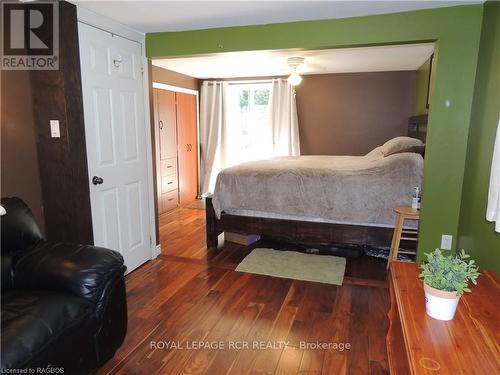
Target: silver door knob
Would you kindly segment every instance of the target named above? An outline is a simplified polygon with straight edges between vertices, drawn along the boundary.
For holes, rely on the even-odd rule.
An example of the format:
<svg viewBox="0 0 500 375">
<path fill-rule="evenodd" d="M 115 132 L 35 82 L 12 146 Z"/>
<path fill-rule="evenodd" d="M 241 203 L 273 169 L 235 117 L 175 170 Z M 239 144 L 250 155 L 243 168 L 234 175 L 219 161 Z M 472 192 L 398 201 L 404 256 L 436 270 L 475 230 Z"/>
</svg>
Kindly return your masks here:
<svg viewBox="0 0 500 375">
<path fill-rule="evenodd" d="M 97 176 L 93 176 L 92 181 L 92 182 L 94 185 L 98 185 L 103 183 L 103 178 Z"/>
</svg>

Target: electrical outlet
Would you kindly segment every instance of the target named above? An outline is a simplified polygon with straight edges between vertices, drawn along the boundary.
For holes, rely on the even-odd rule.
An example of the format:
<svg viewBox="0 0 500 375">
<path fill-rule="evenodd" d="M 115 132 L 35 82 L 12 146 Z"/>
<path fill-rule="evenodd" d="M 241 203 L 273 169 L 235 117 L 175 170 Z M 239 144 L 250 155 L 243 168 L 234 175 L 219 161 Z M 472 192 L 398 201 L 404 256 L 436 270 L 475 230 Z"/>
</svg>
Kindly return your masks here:
<svg viewBox="0 0 500 375">
<path fill-rule="evenodd" d="M 450 235 L 443 234 L 441 240 L 441 244 L 440 248 L 444 250 L 451 250 L 453 237 L 454 236 Z"/>
</svg>

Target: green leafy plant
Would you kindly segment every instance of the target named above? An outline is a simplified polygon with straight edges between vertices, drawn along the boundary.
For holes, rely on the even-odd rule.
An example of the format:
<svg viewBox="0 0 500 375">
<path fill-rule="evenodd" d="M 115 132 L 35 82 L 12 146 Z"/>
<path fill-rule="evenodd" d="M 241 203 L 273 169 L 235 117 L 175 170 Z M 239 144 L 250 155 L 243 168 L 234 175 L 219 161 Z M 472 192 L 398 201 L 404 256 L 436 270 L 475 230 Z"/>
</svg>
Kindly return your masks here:
<svg viewBox="0 0 500 375">
<path fill-rule="evenodd" d="M 440 290 L 453 292 L 454 291 L 461 295 L 465 292 L 470 292 L 468 286 L 469 282 L 475 284 L 479 275 L 478 268 L 473 259 L 472 261 L 469 256 L 463 249 L 456 256 L 445 256 L 439 248 L 433 252 L 424 254 L 428 260 L 421 265 L 422 271 L 420 276 L 426 284 L 433 288 Z"/>
</svg>

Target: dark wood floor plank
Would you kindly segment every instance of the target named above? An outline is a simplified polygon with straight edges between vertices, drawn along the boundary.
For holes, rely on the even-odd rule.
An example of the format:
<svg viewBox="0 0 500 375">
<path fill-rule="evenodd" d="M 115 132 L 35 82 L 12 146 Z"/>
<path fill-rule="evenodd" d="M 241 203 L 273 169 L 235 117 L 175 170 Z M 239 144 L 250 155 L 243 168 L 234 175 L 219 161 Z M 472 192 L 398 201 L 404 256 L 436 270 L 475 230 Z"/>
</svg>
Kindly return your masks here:
<svg viewBox="0 0 500 375">
<path fill-rule="evenodd" d="M 339 287 L 331 285 L 327 286 L 319 284 L 320 288 L 315 295 L 316 297 L 311 307 L 315 312 L 307 314 L 311 323 L 308 327 L 309 332 L 304 338 L 304 334 L 300 337 L 301 341 L 307 344 L 326 343 L 332 342 L 332 331 L 329 329 L 332 324 L 331 320 L 336 316 L 333 314 L 337 301 L 337 294 Z M 308 349 L 302 350 L 302 356 L 298 371 L 302 373 L 320 374 L 322 370 L 325 354 L 325 350 L 321 349 Z M 336 317 L 336 319 L 342 319 L 342 317 Z M 301 347 L 299 342 L 299 348 Z"/>
<path fill-rule="evenodd" d="M 228 345 L 233 342 L 233 347 L 237 347 L 239 349 L 232 349 L 224 351 L 217 351 L 215 354 L 211 353 L 214 357 L 212 363 L 205 373 L 216 375 L 228 373 L 240 350 L 249 350 L 249 344 L 245 339 L 249 333 L 249 332 L 255 321 L 262 311 L 265 305 L 252 302 L 250 302 L 244 311 L 241 313 L 227 337 Z M 243 347 L 243 345 L 247 345 L 248 347 Z"/>
<path fill-rule="evenodd" d="M 261 351 L 260 346 L 254 348 L 254 343 L 265 343 L 273 341 L 270 335 L 272 330 L 279 315 L 279 312 L 288 293 L 292 280 L 268 277 L 270 276 L 258 276 L 266 278 L 266 287 L 259 290 L 254 302 L 263 304 L 264 306 L 261 312 L 254 322 L 245 339 L 251 344 L 250 349 L 245 351 L 239 351 L 235 360 L 227 373 L 234 374 L 247 374 L 251 372 L 258 356 Z"/>
<path fill-rule="evenodd" d="M 370 375 L 389 374 L 387 358 L 386 336 L 388 328 L 388 323 L 387 312 L 389 307 L 388 304 L 388 290 L 380 288 L 371 290 L 369 303 L 370 317 L 376 324 L 369 324 L 368 327 L 369 352 L 370 370 Z"/>
<path fill-rule="evenodd" d="M 325 354 L 325 350 L 303 350 L 303 352 L 298 372 L 299 374 L 303 374 L 318 375 L 322 373 L 323 366 Z"/>
<path fill-rule="evenodd" d="M 302 302 L 298 307 L 298 310 L 288 336 L 287 340 L 290 346 L 299 347 L 301 341 L 306 341 L 312 328 L 313 322 L 312 316 L 313 315 L 319 300 L 318 295 L 319 291 L 325 287 L 318 283 L 308 283 L 295 281 L 294 283 L 304 289 L 304 296 Z"/>
<path fill-rule="evenodd" d="M 251 303 L 254 307 L 256 303 L 250 302 L 260 288 L 265 287 L 265 278 L 250 274 L 237 273 L 241 279 L 246 280 L 241 291 L 227 302 L 231 305 L 226 305 L 226 311 L 219 311 L 221 319 L 218 319 L 217 323 L 210 328 L 208 333 L 204 340 L 215 345 L 217 349 L 203 349 L 192 352 L 187 360 L 187 364 L 182 373 L 203 373 L 207 371 L 215 358 L 214 353 L 218 351 L 220 347 L 227 349 L 230 344 L 229 335 L 238 321 L 238 317 L 242 315 Z M 245 337 L 235 338 L 241 342 Z M 251 283 L 253 287 L 248 287 L 247 283 Z M 254 308 L 250 312 L 260 311 Z"/>
<path fill-rule="evenodd" d="M 283 348 L 281 347 L 286 345 L 285 343 L 300 305 L 304 297 L 304 288 L 300 286 L 300 282 L 293 281 L 290 287 L 269 335 L 269 342 L 273 344 L 273 349 L 269 350 L 260 350 L 257 355 L 252 370 L 253 373 L 257 373 L 270 374 L 274 373 L 282 355 Z M 277 349 L 274 348 L 276 345 Z"/>
<path fill-rule="evenodd" d="M 325 351 L 324 360 L 322 371 L 323 374 L 336 374 L 340 375 L 347 374 L 347 367 L 348 357 L 350 350 L 345 349 L 345 344 L 352 344 L 352 339 L 349 333 L 349 327 L 351 323 L 352 316 L 351 312 L 352 296 L 352 286 L 349 285 L 340 287 L 336 296 L 335 304 L 332 315 L 335 318 L 327 329 L 331 332 L 331 338 L 330 342 L 339 345 L 344 345 L 344 350 L 331 350 Z"/>
<path fill-rule="evenodd" d="M 220 319 L 225 317 L 225 313 L 229 310 L 236 296 L 246 284 L 251 275 L 246 274 L 226 273 L 219 283 L 216 284 L 211 292 L 204 298 L 193 304 L 191 308 L 181 314 L 174 314 L 172 317 L 173 324 L 162 332 L 160 340 L 179 341 L 186 346 L 193 341 L 206 341 L 208 334 L 213 327 Z M 178 373 L 185 365 L 191 354 L 189 350 L 169 351 L 162 359 L 165 364 L 164 371 L 168 373 Z M 215 299 L 210 298 L 212 295 L 217 296 Z M 224 288 L 228 289 L 224 291 L 220 291 Z"/>
<path fill-rule="evenodd" d="M 352 347 L 348 354 L 348 373 L 354 375 L 364 375 L 369 374 L 369 351 L 368 328 L 368 321 L 371 317 L 369 303 L 371 290 L 360 286 L 353 286 L 352 289 L 353 289 L 351 299 L 351 318 L 349 333 Z"/>
<path fill-rule="evenodd" d="M 297 374 L 299 370 L 303 354 L 303 350 L 292 346 L 290 346 L 285 348 L 282 352 L 278 365 L 274 374 L 285 375 Z"/>
<path fill-rule="evenodd" d="M 170 319 L 174 319 L 178 316 L 183 316 L 191 309 L 195 309 L 195 303 L 205 297 L 204 303 L 208 299 L 217 298 L 217 294 L 212 292 L 219 281 L 227 272 L 223 270 L 204 270 L 181 288 L 168 300 L 147 320 L 142 320 L 138 323 L 135 322 L 136 318 L 129 314 L 129 322 L 132 327 L 133 335 L 131 336 L 130 328 L 126 340 L 132 337 L 132 339 L 135 345 L 123 345 L 118 354 L 122 354 L 122 349 L 129 348 L 130 350 L 122 355 L 126 362 L 132 362 L 134 354 L 138 358 L 142 356 L 146 357 L 150 360 L 155 360 L 149 355 L 144 355 L 140 350 L 146 349 L 152 340 L 169 340 L 165 333 L 165 325 L 168 327 L 181 327 L 181 320 L 177 325 L 169 324 Z M 147 329 L 152 325 L 160 327 L 154 330 Z M 159 353 L 162 357 L 165 354 Z"/>
<path fill-rule="evenodd" d="M 177 326 L 163 333 L 170 340 L 179 340 L 186 343 L 192 341 L 190 333 L 202 332 L 197 340 L 202 340 L 205 342 L 221 340 L 220 335 L 221 326 L 227 325 L 231 326 L 231 316 L 236 317 L 238 313 L 242 311 L 249 300 L 249 297 L 243 302 L 240 301 L 246 297 L 245 287 L 253 275 L 233 272 L 227 274 L 220 283 L 215 286 L 214 291 L 219 292 L 219 288 L 224 288 L 226 292 L 209 310 L 203 310 L 204 302 L 199 304 L 203 306 L 197 306 L 178 320 Z M 175 353 L 175 361 L 172 354 L 162 359 L 166 364 L 162 371 L 169 373 L 178 373 L 191 362 L 193 352 L 185 351 L 181 354 Z M 206 363 L 206 368 L 211 363 Z M 218 327 L 220 331 L 214 331 Z M 188 336 L 184 337 L 186 331 Z M 189 322 L 185 325 L 184 326 L 184 322 Z"/>
</svg>

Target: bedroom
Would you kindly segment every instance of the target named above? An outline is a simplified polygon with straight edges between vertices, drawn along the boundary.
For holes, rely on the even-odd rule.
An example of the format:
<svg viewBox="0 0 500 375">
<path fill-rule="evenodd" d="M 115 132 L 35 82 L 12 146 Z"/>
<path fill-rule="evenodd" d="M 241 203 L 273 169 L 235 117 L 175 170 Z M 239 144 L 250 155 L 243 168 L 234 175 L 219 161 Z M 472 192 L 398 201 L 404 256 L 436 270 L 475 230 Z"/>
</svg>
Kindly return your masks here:
<svg viewBox="0 0 500 375">
<path fill-rule="evenodd" d="M 133 1 L 17 2 L 2 2 L 3 17 L 11 22 L 3 42 L 27 47 L 10 59 L 31 58 L 31 43 L 39 38 L 57 56 L 58 68 L 51 70 L 16 70 L 2 62 L 1 83 L 2 296 L 1 371 L 33 370 L 78 374 L 195 373 L 232 374 L 353 374 L 466 373 L 497 373 L 499 368 L 497 307 L 500 236 L 498 209 L 499 145 L 498 80 L 500 7 L 498 2 L 272 2 L 145 2 Z M 458 302 L 456 285 L 450 303 L 458 307 L 451 323 L 437 319 L 427 300 L 427 284 L 419 278 L 419 266 L 430 264 L 425 254 L 439 247 L 455 258 L 463 247 L 480 267 L 480 278 Z M 405 163 L 415 160 L 423 177 L 421 209 L 397 212 L 420 221 L 416 227 L 400 225 L 392 214 L 395 204 L 411 205 L 416 172 Z M 369 247 L 396 250 L 397 238 L 418 235 L 418 242 L 400 243 L 402 248 L 417 248 L 416 261 L 389 261 L 364 252 Z M 225 64 L 224 74 L 189 71 L 189 59 L 244 56 L 244 61 Z M 365 187 L 360 175 L 378 176 L 406 168 L 407 185 L 398 186 L 399 177 Z M 23 21 L 49 9 L 53 40 Z M 246 160 L 273 156 L 276 145 L 303 156 L 280 156 L 256 171 Z M 348 65 L 363 64 L 354 71 L 320 69 L 362 50 Z M 268 118 L 281 112 L 293 120 L 293 100 L 297 110 L 297 127 Z M 293 73 L 298 56 L 305 59 L 296 69 L 303 81 L 294 88 L 285 86 Z M 205 110 L 210 102 L 217 108 L 231 105 L 232 110 L 220 118 Z M 367 53 L 382 50 L 384 69 L 374 67 L 378 59 Z M 339 208 L 336 189 L 352 195 Z M 225 97 L 203 95 L 204 87 L 230 95 Z M 12 36 L 20 24 L 26 25 L 25 39 Z M 219 142 L 230 132 L 239 135 L 239 142 Z M 205 207 L 198 198 L 211 189 L 215 188 Z M 183 63 L 161 71 L 158 61 Z M 155 137 L 155 132 L 169 129 L 175 137 Z M 335 217 L 345 208 L 359 217 Z M 159 96 L 170 102 L 170 109 L 162 111 Z M 246 65 L 263 70 L 233 73 Z M 213 157 L 212 173 L 206 173 L 205 161 Z M 414 144 L 394 137 L 412 135 Z M 320 63 L 314 58 L 322 53 L 331 54 Z M 382 209 L 388 198 L 399 200 Z M 425 156 L 419 142 L 425 135 Z M 250 78 L 263 79 L 256 88 Z M 276 135 L 271 143 L 262 133 Z M 256 137 L 251 126 L 261 127 Z M 271 71 L 276 60 L 280 70 Z"/>
<path fill-rule="evenodd" d="M 279 156 L 336 155 L 364 156 L 391 139 L 402 136 L 414 137 L 402 150 L 396 149 L 386 153 L 402 151 L 419 151 L 423 157 L 430 92 L 431 68 L 434 50 L 434 43 L 340 49 L 237 52 L 169 59 L 154 59 L 152 74 L 155 114 L 155 127 L 157 168 L 158 186 L 162 191 L 158 200 L 161 214 L 180 206 L 170 204 L 165 211 L 162 199 L 173 201 L 172 193 L 176 194 L 180 187 L 170 181 L 176 170 L 182 170 L 181 161 L 175 168 L 175 153 L 167 153 L 168 141 L 180 133 L 181 111 L 177 106 L 177 128 L 170 129 L 169 107 L 168 99 L 162 98 L 169 89 L 184 97 L 191 89 L 199 103 L 199 176 L 198 197 L 210 195 L 215 191 L 215 181 L 221 170 L 243 163 Z M 296 201 L 319 206 L 307 216 L 308 208 L 288 212 L 289 217 L 312 221 L 329 221 L 337 223 L 394 227 L 393 208 L 410 203 L 416 186 L 422 190 L 423 160 L 415 157 L 410 170 L 396 161 L 389 163 L 379 175 L 401 175 L 390 184 L 381 177 L 377 179 L 367 176 L 342 187 L 331 177 L 330 184 L 319 188 L 340 192 L 335 196 L 317 198 L 319 181 L 311 178 L 308 195 L 287 196 L 286 192 L 276 193 L 281 201 L 266 209 L 269 217 L 280 218 L 284 201 Z M 357 242 L 361 245 L 379 245 L 388 249 L 390 241 L 381 238 L 369 244 L 361 234 Z M 234 207 L 252 195 L 252 191 L 240 191 L 240 195 L 231 200 Z M 258 216 L 258 202 L 248 203 L 246 215 Z M 362 193 L 355 188 L 372 184 L 379 186 L 378 191 Z M 293 85 L 289 82 L 292 73 L 296 73 L 300 82 Z M 255 195 L 264 193 L 255 191 L 257 182 L 247 183 Z M 393 232 L 380 230 L 373 233 L 386 237 Z M 332 241 L 318 238 L 312 247 Z M 327 157 L 316 163 L 336 165 Z M 336 203 L 343 200 L 351 206 L 342 208 Z M 325 213 L 324 208 L 338 213 L 332 216 Z M 167 240 L 162 252 L 169 254 Z M 420 146 L 420 150 L 407 150 L 411 146 Z M 264 198 L 267 204 L 272 201 L 272 195 Z M 180 205 L 192 202 L 180 199 Z M 275 178 L 271 184 L 281 185 Z M 233 233 L 226 233 L 225 237 L 234 237 Z M 382 201 L 387 201 L 385 205 L 376 205 Z M 225 103 L 219 109 L 216 103 Z M 414 228 L 416 223 L 406 223 Z M 370 207 L 371 200 L 377 207 Z"/>
</svg>

